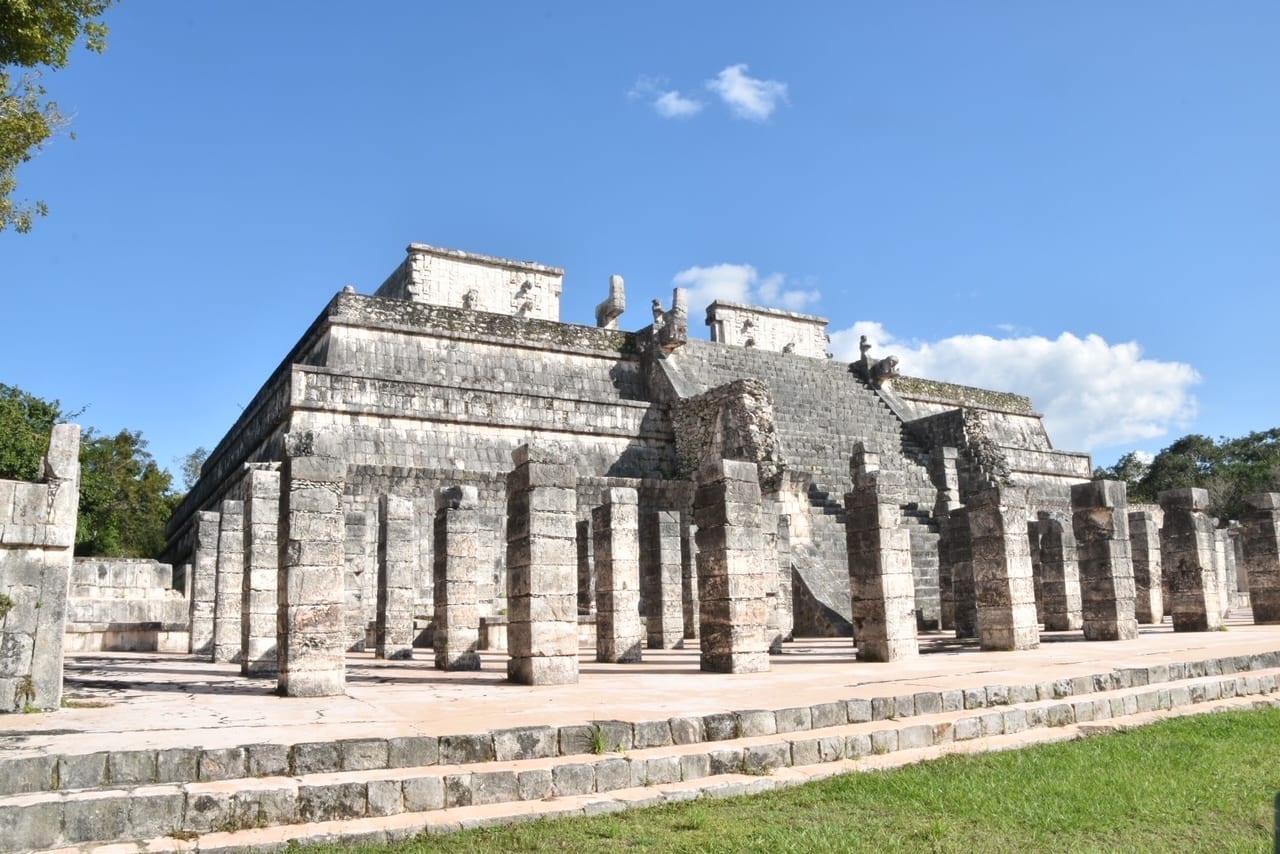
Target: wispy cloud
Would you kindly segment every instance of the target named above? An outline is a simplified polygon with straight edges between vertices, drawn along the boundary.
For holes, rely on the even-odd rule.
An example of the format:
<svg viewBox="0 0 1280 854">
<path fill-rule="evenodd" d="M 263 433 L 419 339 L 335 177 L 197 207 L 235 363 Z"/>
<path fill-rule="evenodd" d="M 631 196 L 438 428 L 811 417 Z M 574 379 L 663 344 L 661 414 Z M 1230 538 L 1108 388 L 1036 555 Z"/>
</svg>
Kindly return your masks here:
<svg viewBox="0 0 1280 854">
<path fill-rule="evenodd" d="M 691 316 L 698 316 L 712 301 L 721 300 L 781 308 L 792 311 L 802 311 L 816 303 L 821 297 L 820 290 L 792 285 L 784 274 L 775 273 L 762 277 L 751 264 L 720 264 L 707 267 L 695 266 L 678 273 L 673 277 L 673 285 L 688 289 Z"/>
<path fill-rule="evenodd" d="M 1071 450 L 1087 450 L 1161 438 L 1177 427 L 1185 427 L 1197 412 L 1197 401 L 1190 389 L 1200 381 L 1200 375 L 1188 364 L 1145 358 L 1138 342 L 1111 344 L 1094 333 L 1081 338 L 1066 331 L 1053 340 L 1038 336 L 995 338 L 984 335 L 953 336 L 934 342 L 900 341 L 877 322 L 860 322 L 847 329 L 832 333 L 832 350 L 838 360 L 853 361 L 859 357 L 858 336 L 865 334 L 874 346 L 873 357 L 898 356 L 902 374 L 1026 394 L 1044 414 L 1046 426 L 1056 447 Z"/>
<path fill-rule="evenodd" d="M 747 75 L 748 65 L 736 64 L 725 68 L 706 84 L 708 89 L 720 97 L 737 117 L 758 122 L 766 121 L 780 105 L 787 102 L 787 84 L 779 81 L 754 78 Z"/>
<path fill-rule="evenodd" d="M 630 98 L 641 100 L 649 103 L 658 115 L 664 118 L 688 118 L 698 114 L 704 108 L 704 104 L 695 98 L 689 97 L 674 89 L 669 89 L 664 79 L 640 76 L 628 94 Z"/>
</svg>

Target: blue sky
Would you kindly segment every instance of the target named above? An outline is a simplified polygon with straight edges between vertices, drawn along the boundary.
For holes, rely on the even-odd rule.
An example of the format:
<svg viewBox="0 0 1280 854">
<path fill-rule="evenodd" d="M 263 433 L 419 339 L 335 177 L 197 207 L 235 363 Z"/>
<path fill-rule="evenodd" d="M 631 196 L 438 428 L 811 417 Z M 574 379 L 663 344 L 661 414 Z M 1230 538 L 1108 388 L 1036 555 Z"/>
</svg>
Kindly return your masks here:
<svg viewBox="0 0 1280 854">
<path fill-rule="evenodd" d="M 722 295 L 795 308 L 830 318 L 836 356 L 855 359 L 857 334 L 869 332 L 880 356 L 896 352 L 906 373 L 1031 394 L 1058 447 L 1093 452 L 1101 465 L 1132 449 L 1156 451 L 1186 432 L 1233 436 L 1280 425 L 1275 348 L 1280 281 L 1280 5 L 1274 2 L 898 3 L 378 3 L 125 0 L 106 17 L 112 31 L 105 56 L 82 52 L 44 83 L 74 120 L 75 141 L 61 137 L 19 172 L 19 197 L 46 200 L 52 212 L 30 234 L 0 233 L 5 335 L 0 336 L 0 380 L 61 402 L 99 430 L 141 429 L 162 465 L 201 445 L 212 448 L 328 299 L 346 284 L 371 293 L 416 241 L 565 267 L 562 320 L 589 324 L 613 272 L 626 277 L 630 304 L 623 328 L 645 326 L 653 296 L 668 301 L 675 281 L 692 288 L 696 302 Z"/>
</svg>

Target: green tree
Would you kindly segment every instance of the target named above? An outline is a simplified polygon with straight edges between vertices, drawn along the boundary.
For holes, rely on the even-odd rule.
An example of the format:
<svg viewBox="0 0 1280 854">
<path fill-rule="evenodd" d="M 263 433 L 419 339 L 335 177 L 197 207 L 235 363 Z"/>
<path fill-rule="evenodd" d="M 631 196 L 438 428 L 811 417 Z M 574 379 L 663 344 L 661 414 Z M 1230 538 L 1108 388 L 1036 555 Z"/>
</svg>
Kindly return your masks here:
<svg viewBox="0 0 1280 854">
<path fill-rule="evenodd" d="M 1157 454 L 1149 465 L 1144 466 L 1136 454 L 1130 453 L 1121 457 L 1114 466 L 1095 470 L 1095 476 L 1125 480 L 1128 484 L 1130 501 L 1155 501 L 1161 491 L 1191 487 L 1205 488 L 1209 494 L 1209 513 L 1222 521 L 1238 519 L 1244 508 L 1244 497 L 1259 492 L 1280 491 L 1280 427 L 1232 439 L 1223 437 L 1216 441 L 1206 436 L 1193 434 L 1182 437 Z"/>
<path fill-rule="evenodd" d="M 42 460 L 47 451 L 50 434 L 54 424 L 65 419 L 59 401 L 46 401 L 15 387 L 0 383 L 0 479 L 33 481 L 40 477 Z"/>
<path fill-rule="evenodd" d="M 114 436 L 97 436 L 91 428 L 82 439 L 80 501 L 75 554 L 114 557 L 151 557 L 159 554 L 165 544 L 164 527 L 174 508 L 177 498 L 172 489 L 172 476 L 155 463 L 140 432 L 123 430 Z"/>
<path fill-rule="evenodd" d="M 47 209 L 43 202 L 25 204 L 14 200 L 17 168 L 41 150 L 55 132 L 67 125 L 68 121 L 40 83 L 42 71 L 61 69 L 68 64 L 72 47 L 82 38 L 89 49 L 99 53 L 104 51 L 107 27 L 99 20 L 114 0 L 0 0 L 0 232 L 11 226 L 20 232 L 30 231 L 35 216 L 46 215 Z"/>
<path fill-rule="evenodd" d="M 199 479 L 202 467 L 210 452 L 201 445 L 190 453 L 178 459 L 181 469 L 183 485 L 184 490 L 189 491 Z"/>
</svg>

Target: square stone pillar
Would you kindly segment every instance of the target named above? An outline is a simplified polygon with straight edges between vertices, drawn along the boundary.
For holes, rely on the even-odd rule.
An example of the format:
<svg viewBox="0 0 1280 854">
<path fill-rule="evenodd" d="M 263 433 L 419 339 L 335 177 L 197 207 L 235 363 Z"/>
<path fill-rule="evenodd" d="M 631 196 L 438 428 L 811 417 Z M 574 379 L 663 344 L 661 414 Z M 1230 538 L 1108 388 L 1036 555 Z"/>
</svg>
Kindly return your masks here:
<svg viewBox="0 0 1280 854">
<path fill-rule="evenodd" d="M 376 615 L 376 599 L 379 523 L 376 509 L 353 509 L 344 513 L 344 622 L 348 651 L 365 651 L 370 618 Z"/>
<path fill-rule="evenodd" d="M 1076 538 L 1081 582 L 1083 629 L 1085 640 L 1130 640 L 1138 637 L 1134 600 L 1135 589 L 1130 549 L 1126 487 L 1124 481 L 1096 480 L 1071 486 L 1073 529 Z"/>
<path fill-rule="evenodd" d="M 278 570 L 279 554 L 277 534 L 280 511 L 280 476 L 278 468 L 267 468 L 251 463 L 245 474 L 243 536 L 244 571 L 242 581 L 241 640 L 241 673 L 247 676 L 276 676 L 278 672 L 277 649 Z"/>
<path fill-rule="evenodd" d="M 682 601 L 684 628 L 684 639 L 689 640 L 699 639 L 700 606 L 698 596 L 696 525 L 684 524 L 685 518 L 682 513 L 681 544 Z"/>
<path fill-rule="evenodd" d="M 642 512 L 640 526 L 640 563 L 643 589 L 647 612 L 647 646 L 653 649 L 674 649 L 683 647 L 684 630 L 682 563 L 680 516 L 679 511 L 657 510 Z"/>
<path fill-rule="evenodd" d="M 1083 625 L 1082 602 L 1076 539 L 1070 520 L 1046 511 L 1037 513 L 1038 521 L 1043 603 L 1042 610 L 1043 623 L 1046 631 L 1080 630 Z"/>
<path fill-rule="evenodd" d="M 219 511 L 198 511 L 195 520 L 195 545 L 192 563 L 192 576 L 190 606 L 190 652 L 194 655 L 212 658 L 214 647 L 214 622 L 219 532 Z"/>
<path fill-rule="evenodd" d="M 579 520 L 576 524 L 576 535 L 578 582 L 577 592 L 578 600 L 578 613 L 581 617 L 595 614 L 596 602 L 596 584 L 593 570 L 592 533 L 590 520 Z"/>
<path fill-rule="evenodd" d="M 478 654 L 479 636 L 479 581 L 482 570 L 480 539 L 482 525 L 476 486 L 461 485 L 436 490 L 435 497 L 433 584 L 434 592 L 434 646 L 435 668 L 443 670 L 479 670 L 482 663 Z"/>
<path fill-rule="evenodd" d="M 1239 540 L 1243 557 L 1254 622 L 1258 624 L 1280 624 L 1280 493 L 1262 493 L 1245 497 L 1246 508 L 1241 520 Z"/>
<path fill-rule="evenodd" d="M 1027 509 L 1025 493 L 1018 488 L 993 487 L 973 496 L 967 506 L 972 543 L 973 570 L 977 616 L 977 632 L 981 649 L 993 650 L 1015 650 L 1036 648 L 1039 643 L 1039 628 L 1036 618 L 1031 564 L 1027 534 Z"/>
<path fill-rule="evenodd" d="M 310 697 L 344 694 L 347 638 L 344 622 L 345 591 L 343 494 L 346 470 L 340 436 L 330 431 L 289 432 L 285 437 L 285 456 L 281 469 L 281 498 L 278 537 L 280 553 L 278 587 L 279 591 L 278 632 L 279 667 L 278 691 L 286 697 Z"/>
<path fill-rule="evenodd" d="M 239 500 L 223 500 L 220 506 L 218 548 L 216 565 L 213 639 L 213 661 L 223 663 L 240 661 L 241 608 L 243 593 L 244 556 L 243 551 L 243 502 Z"/>
<path fill-rule="evenodd" d="M 640 662 L 642 653 L 643 631 L 640 620 L 640 573 L 637 494 L 634 488 L 607 488 L 603 495 L 604 504 L 592 510 L 593 547 L 596 571 L 596 599 L 597 661 L 613 663 Z"/>
<path fill-rule="evenodd" d="M 755 463 L 727 460 L 712 460 L 697 471 L 693 513 L 696 530 L 701 668 L 708 671 L 736 673 L 764 672 L 770 669 L 767 634 L 769 581 L 765 574 L 777 574 L 774 565 L 765 566 L 758 467 Z"/>
<path fill-rule="evenodd" d="M 1034 596 L 1038 624 L 1043 624 L 1044 619 L 1040 532 L 1038 519 L 1028 519 L 1028 527 L 1027 525 L 1029 551 L 1031 558 Z"/>
<path fill-rule="evenodd" d="M 959 506 L 949 511 L 948 516 L 941 520 L 939 545 L 940 583 L 944 609 L 949 609 L 951 625 L 958 639 L 977 638 L 977 616 L 972 557 L 972 544 L 967 507 Z"/>
<path fill-rule="evenodd" d="M 902 473 L 879 470 L 879 455 L 855 442 L 851 465 L 854 490 L 846 495 L 846 539 L 852 610 L 853 638 L 859 661 L 891 662 L 917 656 L 919 652 L 916 631 L 914 578 L 912 568 L 910 535 L 901 525 L 901 505 L 906 498 Z"/>
<path fill-rule="evenodd" d="M 1172 597 L 1172 622 L 1175 631 L 1214 631 L 1222 625 L 1221 603 L 1214 566 L 1215 533 L 1212 519 L 1207 516 L 1208 492 L 1198 487 L 1163 491 L 1157 496 L 1165 515 L 1160 539 L 1163 569 L 1170 581 Z"/>
<path fill-rule="evenodd" d="M 414 509 L 411 499 L 392 495 L 382 495 L 380 502 L 380 523 L 378 545 L 377 603 L 375 623 L 375 658 L 399 660 L 412 659 L 414 584 L 414 576 L 417 570 Z"/>
<path fill-rule="evenodd" d="M 794 625 L 794 603 L 792 575 L 791 534 L 791 515 L 779 514 L 778 519 L 777 536 L 776 540 L 778 568 L 776 604 L 772 612 L 776 635 L 770 640 L 770 653 L 780 653 L 782 643 L 793 639 Z"/>
<path fill-rule="evenodd" d="M 575 684 L 578 680 L 576 502 L 576 472 L 559 453 L 546 448 L 522 444 L 513 453 L 515 468 L 507 477 L 508 650 L 508 676 L 512 681 L 532 685 Z"/>
<path fill-rule="evenodd" d="M 1132 511 L 1128 514 L 1135 589 L 1135 616 L 1139 624 L 1158 624 L 1162 622 L 1164 612 L 1162 582 L 1163 575 L 1159 539 L 1159 528 L 1151 511 Z"/>
</svg>

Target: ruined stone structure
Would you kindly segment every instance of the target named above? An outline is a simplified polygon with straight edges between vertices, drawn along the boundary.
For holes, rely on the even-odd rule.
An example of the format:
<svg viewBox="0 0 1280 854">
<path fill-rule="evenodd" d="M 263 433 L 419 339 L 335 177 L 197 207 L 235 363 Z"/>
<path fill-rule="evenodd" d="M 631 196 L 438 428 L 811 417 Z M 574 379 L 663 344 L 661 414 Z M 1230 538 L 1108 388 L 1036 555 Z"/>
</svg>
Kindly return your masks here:
<svg viewBox="0 0 1280 854">
<path fill-rule="evenodd" d="M 1137 637 L 1138 632 L 1134 601 L 1135 595 L 1133 567 L 1131 558 L 1125 483 L 1118 481 L 1098 480 L 1072 487 L 1073 527 L 1077 543 L 1082 606 L 1083 629 L 1086 640 L 1129 640 Z"/>
<path fill-rule="evenodd" d="M 972 567 L 979 643 L 983 649 L 1002 650 L 1030 649 L 1039 645 L 1039 628 L 1036 618 L 1033 580 L 1027 529 L 1027 505 L 1023 492 L 994 486 L 970 501 L 968 516 L 971 535 Z"/>
<path fill-rule="evenodd" d="M 1159 528 L 1151 511 L 1139 510 L 1129 512 L 1130 539 L 1135 588 L 1135 616 L 1139 624 L 1157 624 L 1162 622 L 1164 613 L 1162 580 L 1163 573 L 1159 539 Z"/>
<path fill-rule="evenodd" d="M 63 636 L 66 622 L 68 589 L 72 567 L 78 507 L 80 429 L 75 425 L 55 425 L 39 482 L 0 481 L 0 712 L 59 708 L 62 695 Z"/>
<path fill-rule="evenodd" d="M 636 491 L 630 487 L 607 489 L 602 496 L 604 503 L 593 510 L 592 518 L 597 598 L 597 660 L 603 662 L 629 663 L 641 660 L 644 635 L 640 619 L 640 591 L 639 526 Z"/>
<path fill-rule="evenodd" d="M 1170 580 L 1172 599 L 1171 614 L 1174 631 L 1213 631 L 1222 625 L 1221 598 L 1214 563 L 1215 531 L 1212 519 L 1207 516 L 1208 494 L 1203 488 L 1187 488 L 1161 492 L 1158 498 L 1165 515 L 1160 537 L 1163 568 Z"/>
<path fill-rule="evenodd" d="M 1255 624 L 1280 623 L 1280 493 L 1263 493 L 1246 497 L 1246 513 L 1241 521 L 1240 538 L 1250 598 Z"/>
<path fill-rule="evenodd" d="M 557 481 L 528 487 L 556 489 L 567 530 L 548 535 L 564 539 L 569 610 L 554 606 L 563 644 L 551 644 L 567 680 L 572 618 L 592 615 L 598 590 L 592 513 L 610 489 L 634 489 L 641 526 L 640 613 L 652 648 L 706 635 L 697 542 L 708 537 L 695 518 L 697 473 L 710 463 L 746 463 L 753 470 L 761 535 L 766 642 L 774 649 L 791 636 L 849 635 L 852 618 L 844 495 L 854 490 L 847 462 L 858 441 L 876 446 L 909 544 L 915 625 L 920 631 L 963 622 L 956 593 L 967 583 L 939 539 L 955 513 L 993 487 L 1024 496 L 1025 513 L 1070 514 L 1070 485 L 1089 479 L 1090 459 L 1054 449 L 1029 401 L 1021 396 L 898 376 L 890 356 L 847 364 L 829 358 L 823 318 L 723 302 L 708 308 L 712 341 L 689 337 L 687 294 L 676 288 L 668 308 L 654 298 L 653 324 L 632 333 L 618 328 L 627 290 L 619 276 L 612 279 L 593 328 L 560 322 L 561 269 L 414 244 L 405 259 L 371 297 L 347 289 L 333 297 L 208 458 L 202 475 L 170 522 L 166 559 L 191 581 L 191 650 L 213 656 L 231 636 L 214 625 L 232 624 L 231 575 L 218 587 L 220 560 L 230 573 L 237 559 L 219 549 L 224 503 L 250 501 L 250 471 L 280 465 L 279 581 L 324 575 L 324 591 L 311 581 L 279 592 L 320 636 L 300 648 L 287 616 L 279 626 L 280 685 L 297 684 L 300 655 L 313 659 L 306 691 L 340 690 L 340 653 L 376 644 L 379 626 L 403 631 L 406 594 L 414 618 L 435 614 L 433 530 L 440 488 L 467 487 L 475 494 L 475 609 L 496 627 L 509 612 L 514 677 L 524 678 L 534 656 L 516 636 L 545 635 L 543 616 L 518 619 L 525 590 L 507 540 L 512 453 L 523 446 L 558 449 Z M 320 494 L 338 496 L 324 502 L 323 542 L 288 535 L 290 514 L 311 513 Z M 300 449 L 307 436 L 326 444 L 323 480 L 288 475 L 295 463 L 314 469 L 321 459 Z M 247 520 L 241 534 L 240 589 L 268 591 L 244 580 L 256 570 Z M 239 654 L 246 648 L 241 594 Z"/>
</svg>

